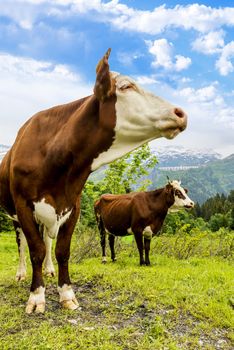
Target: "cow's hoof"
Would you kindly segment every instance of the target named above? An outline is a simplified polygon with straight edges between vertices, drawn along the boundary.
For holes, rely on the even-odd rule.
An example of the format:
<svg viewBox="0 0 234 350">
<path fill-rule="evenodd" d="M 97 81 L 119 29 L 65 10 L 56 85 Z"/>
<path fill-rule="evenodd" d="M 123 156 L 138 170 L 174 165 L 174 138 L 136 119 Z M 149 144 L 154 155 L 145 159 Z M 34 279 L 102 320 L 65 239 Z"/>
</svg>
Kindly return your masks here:
<svg viewBox="0 0 234 350">
<path fill-rule="evenodd" d="M 74 310 L 78 308 L 79 306 L 79 304 L 76 298 L 71 299 L 73 300 L 65 300 L 61 302 L 62 307 L 65 309 L 70 310 Z"/>
<path fill-rule="evenodd" d="M 55 277 L 56 276 L 55 271 L 45 271 L 45 276 L 51 278 Z"/>
<path fill-rule="evenodd" d="M 33 291 L 30 292 L 29 300 L 28 301 L 26 306 L 26 310 L 25 310 L 27 314 L 30 314 L 34 312 L 37 313 L 44 313 L 45 309 L 45 288 L 41 286 L 39 287 Z"/>
<path fill-rule="evenodd" d="M 27 314 L 30 314 L 34 312 L 37 313 L 44 313 L 45 309 L 45 303 L 35 304 L 36 303 L 31 303 L 29 302 L 26 307 L 26 310 L 25 310 Z"/>
<path fill-rule="evenodd" d="M 102 264 L 106 264 L 107 263 L 107 259 L 108 258 L 104 257 L 102 259 Z"/>
<path fill-rule="evenodd" d="M 50 265 L 45 265 L 44 268 L 44 275 L 48 277 L 55 277 L 56 275 L 55 270 L 53 265 L 49 264 Z"/>
<path fill-rule="evenodd" d="M 117 259 L 115 258 L 113 259 L 112 260 L 113 263 L 117 261 Z"/>
<path fill-rule="evenodd" d="M 17 282 L 20 282 L 25 280 L 26 278 L 26 273 L 22 274 L 16 274 L 15 279 Z"/>
</svg>

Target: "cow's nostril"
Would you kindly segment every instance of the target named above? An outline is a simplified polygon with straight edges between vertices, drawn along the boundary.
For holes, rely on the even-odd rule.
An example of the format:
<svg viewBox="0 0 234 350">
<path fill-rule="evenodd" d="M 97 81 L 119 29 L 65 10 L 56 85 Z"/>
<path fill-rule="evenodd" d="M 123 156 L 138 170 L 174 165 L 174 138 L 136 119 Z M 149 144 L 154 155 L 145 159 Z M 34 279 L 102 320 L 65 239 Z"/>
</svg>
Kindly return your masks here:
<svg viewBox="0 0 234 350">
<path fill-rule="evenodd" d="M 185 114 L 182 109 L 178 108 L 176 108 L 175 107 L 174 112 L 179 118 L 183 118 L 185 115 Z"/>
</svg>

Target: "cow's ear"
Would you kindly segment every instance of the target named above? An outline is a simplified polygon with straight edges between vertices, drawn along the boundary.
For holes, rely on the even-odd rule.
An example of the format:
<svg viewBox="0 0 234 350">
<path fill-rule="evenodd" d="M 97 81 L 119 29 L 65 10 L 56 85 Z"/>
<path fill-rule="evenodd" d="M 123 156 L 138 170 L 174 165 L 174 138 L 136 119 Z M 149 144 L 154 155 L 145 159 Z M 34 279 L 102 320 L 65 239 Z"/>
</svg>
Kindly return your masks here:
<svg viewBox="0 0 234 350">
<path fill-rule="evenodd" d="M 166 185 L 166 193 L 173 193 L 173 187 L 170 183 Z"/>
<path fill-rule="evenodd" d="M 109 69 L 108 59 L 110 55 L 111 49 L 109 48 L 104 56 L 99 62 L 97 65 L 96 70 L 96 82 L 94 88 L 94 93 L 98 100 L 103 102 L 107 98 L 110 96 L 111 90 L 111 79 Z"/>
<path fill-rule="evenodd" d="M 186 188 L 184 188 L 185 193 L 188 193 L 188 189 Z"/>
</svg>

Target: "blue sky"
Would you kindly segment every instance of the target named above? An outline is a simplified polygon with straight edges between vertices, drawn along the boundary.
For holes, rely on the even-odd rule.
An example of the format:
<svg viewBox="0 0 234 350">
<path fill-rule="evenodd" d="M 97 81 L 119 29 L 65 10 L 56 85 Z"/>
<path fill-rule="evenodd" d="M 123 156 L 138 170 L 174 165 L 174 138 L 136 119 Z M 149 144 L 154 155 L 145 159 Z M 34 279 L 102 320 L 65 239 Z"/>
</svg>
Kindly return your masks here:
<svg viewBox="0 0 234 350">
<path fill-rule="evenodd" d="M 93 84 L 95 80 L 95 66 L 108 47 L 112 48 L 110 63 L 111 69 L 131 76 L 145 88 L 186 110 L 189 117 L 188 129 L 172 141 L 160 139 L 155 141 L 159 146 L 176 144 L 191 148 L 211 148 L 226 156 L 234 151 L 234 8 L 229 1 L 166 1 L 115 0 L 111 1 L 57 0 L 52 1 L 40 0 L 8 0 L 0 3 L 0 101 L 1 105 L 0 122 L 0 144 L 12 144 L 19 128 L 33 113 L 54 105 L 64 103 L 92 93 Z"/>
</svg>

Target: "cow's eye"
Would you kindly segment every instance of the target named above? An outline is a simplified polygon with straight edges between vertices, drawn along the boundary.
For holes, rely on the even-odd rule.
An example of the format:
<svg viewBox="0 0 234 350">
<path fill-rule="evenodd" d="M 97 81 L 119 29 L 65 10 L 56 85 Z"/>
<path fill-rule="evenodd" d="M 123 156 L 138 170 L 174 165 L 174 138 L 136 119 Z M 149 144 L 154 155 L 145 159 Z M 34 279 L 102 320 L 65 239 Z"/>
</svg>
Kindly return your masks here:
<svg viewBox="0 0 234 350">
<path fill-rule="evenodd" d="M 131 89 L 134 89 L 134 84 L 130 83 L 127 83 L 123 85 L 119 88 L 123 91 L 127 90 Z"/>
</svg>

